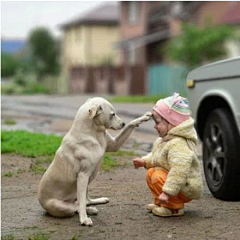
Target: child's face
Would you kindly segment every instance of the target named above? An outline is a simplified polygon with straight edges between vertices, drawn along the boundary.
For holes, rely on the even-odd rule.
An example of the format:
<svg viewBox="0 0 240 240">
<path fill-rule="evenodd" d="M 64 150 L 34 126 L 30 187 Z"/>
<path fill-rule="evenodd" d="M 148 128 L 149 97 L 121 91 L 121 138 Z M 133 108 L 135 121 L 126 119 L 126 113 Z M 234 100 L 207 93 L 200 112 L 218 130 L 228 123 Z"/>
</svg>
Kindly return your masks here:
<svg viewBox="0 0 240 240">
<path fill-rule="evenodd" d="M 154 128 L 156 129 L 160 137 L 164 137 L 172 127 L 175 127 L 172 125 L 159 115 L 153 110 L 152 112 L 153 116 L 153 119 L 155 122 Z"/>
</svg>

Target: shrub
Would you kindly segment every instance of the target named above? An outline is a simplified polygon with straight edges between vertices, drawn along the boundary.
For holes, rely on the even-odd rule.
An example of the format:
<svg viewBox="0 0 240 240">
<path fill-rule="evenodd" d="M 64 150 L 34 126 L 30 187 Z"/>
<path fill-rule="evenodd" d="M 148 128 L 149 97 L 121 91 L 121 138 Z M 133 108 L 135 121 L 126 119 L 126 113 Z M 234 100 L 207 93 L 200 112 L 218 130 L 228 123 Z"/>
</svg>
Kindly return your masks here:
<svg viewBox="0 0 240 240">
<path fill-rule="evenodd" d="M 21 67 L 21 62 L 14 56 L 6 53 L 2 53 L 1 56 L 1 77 L 10 77 L 14 75 L 16 73 L 17 69 Z"/>
</svg>

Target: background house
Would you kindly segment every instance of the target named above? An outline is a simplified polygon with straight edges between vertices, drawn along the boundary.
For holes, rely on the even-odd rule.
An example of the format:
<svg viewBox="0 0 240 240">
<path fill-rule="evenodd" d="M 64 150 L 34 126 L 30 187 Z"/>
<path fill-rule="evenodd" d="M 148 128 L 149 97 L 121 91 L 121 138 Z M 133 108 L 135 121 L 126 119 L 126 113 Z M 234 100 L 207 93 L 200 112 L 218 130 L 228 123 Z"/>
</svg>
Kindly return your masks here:
<svg viewBox="0 0 240 240">
<path fill-rule="evenodd" d="M 119 55 L 117 50 L 113 48 L 113 43 L 119 40 L 119 22 L 118 5 L 114 4 L 105 4 L 72 21 L 62 24 L 61 29 L 63 30 L 62 51 L 62 78 L 65 83 L 63 87 L 65 91 L 69 89 L 69 81 L 81 92 L 86 90 L 80 85 L 76 85 L 74 79 L 81 81 L 81 73 L 84 75 L 88 74 L 87 68 L 105 65 L 111 65 L 116 66 L 119 62 Z M 70 87 L 72 90 L 74 86 Z"/>
<path fill-rule="evenodd" d="M 90 92 L 101 93 L 110 93 L 120 95 L 149 94 L 151 95 L 158 94 L 166 95 L 171 93 L 177 91 L 184 95 L 186 90 L 185 80 L 188 69 L 184 66 L 180 66 L 166 57 L 163 50 L 168 42 L 174 37 L 181 34 L 181 26 L 183 22 L 194 24 L 198 26 L 203 26 L 207 20 L 210 20 L 212 25 L 228 24 L 233 25 L 239 28 L 239 2 L 211 2 L 189 1 L 185 2 L 156 1 L 152 2 L 146 1 L 123 1 L 114 6 L 104 5 L 94 10 L 75 20 L 61 26 L 64 32 L 62 61 L 63 63 L 63 72 L 65 87 L 68 91 L 75 93 L 85 93 Z M 239 40 L 231 41 L 226 43 L 228 50 L 228 57 L 239 55 Z"/>
<path fill-rule="evenodd" d="M 163 50 L 167 42 L 173 37 L 181 34 L 181 23 L 186 22 L 191 23 L 202 27 L 208 19 L 212 25 L 226 24 L 239 25 L 239 2 L 212 2 L 208 1 L 204 2 L 195 1 L 169 2 L 165 2 L 159 1 L 155 2 L 143 1 L 139 2 L 133 1 L 125 2 L 121 2 L 120 24 L 121 40 L 115 46 L 121 50 L 121 64 L 138 65 L 144 70 L 145 79 L 143 82 L 144 93 L 151 94 L 168 94 L 174 90 L 185 93 L 185 78 L 187 69 L 183 66 L 179 66 L 165 57 Z M 239 55 L 239 42 L 230 42 L 226 43 L 228 50 L 228 57 L 233 57 Z"/>
</svg>

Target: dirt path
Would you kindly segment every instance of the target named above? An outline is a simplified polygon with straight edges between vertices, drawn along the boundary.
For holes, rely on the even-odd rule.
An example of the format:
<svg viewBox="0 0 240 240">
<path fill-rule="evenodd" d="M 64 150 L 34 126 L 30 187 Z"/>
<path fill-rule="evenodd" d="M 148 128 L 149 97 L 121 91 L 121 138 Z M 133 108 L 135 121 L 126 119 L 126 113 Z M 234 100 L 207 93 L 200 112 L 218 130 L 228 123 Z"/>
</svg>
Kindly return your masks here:
<svg viewBox="0 0 240 240">
<path fill-rule="evenodd" d="M 134 170 L 130 162 L 129 157 L 122 157 L 120 161 L 130 163 L 122 167 L 118 168 L 109 172 L 105 172 L 101 171 L 90 187 L 90 197 L 108 197 L 110 200 L 109 204 L 97 206 L 100 214 L 91 217 L 94 223 L 93 227 L 85 227 L 80 225 L 77 213 L 74 217 L 62 219 L 54 218 L 46 214 L 39 204 L 36 197 L 37 185 L 41 177 L 31 172 L 30 167 L 33 159 L 16 156 L 6 155 L 2 155 L 2 175 L 11 170 L 15 174 L 11 177 L 2 176 L 2 236 L 11 235 L 16 239 L 52 239 L 61 240 L 79 239 L 94 240 L 98 239 L 121 240 L 144 239 L 142 240 L 163 239 L 230 239 L 234 240 L 239 239 L 240 233 L 240 206 L 239 202 L 224 202 L 213 198 L 205 186 L 204 196 L 201 200 L 192 202 L 186 205 L 186 213 L 184 217 L 164 219 L 155 216 L 146 210 L 145 205 L 153 200 L 145 182 L 145 169 Z M 34 234 L 42 237 L 40 238 L 33 238 Z M 18 170 L 21 165 L 21 171 Z"/>
</svg>

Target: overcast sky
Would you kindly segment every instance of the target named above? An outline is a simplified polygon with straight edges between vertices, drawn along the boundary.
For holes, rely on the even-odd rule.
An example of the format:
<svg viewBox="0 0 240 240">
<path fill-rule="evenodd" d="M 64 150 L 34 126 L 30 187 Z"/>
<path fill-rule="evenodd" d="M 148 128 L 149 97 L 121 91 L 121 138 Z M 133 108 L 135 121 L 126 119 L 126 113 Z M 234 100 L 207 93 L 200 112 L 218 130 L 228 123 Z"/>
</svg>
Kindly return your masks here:
<svg viewBox="0 0 240 240">
<path fill-rule="evenodd" d="M 90 10 L 102 4 L 106 3 L 106 1 L 2 1 L 1 4 L 1 37 L 12 38 L 26 38 L 28 33 L 31 28 L 38 26 L 46 26 L 50 28 L 55 36 L 59 36 L 61 32 L 58 25 L 66 22 L 73 19 Z M 107 1 L 109 3 L 116 4 L 116 2 L 111 1 Z"/>
</svg>

